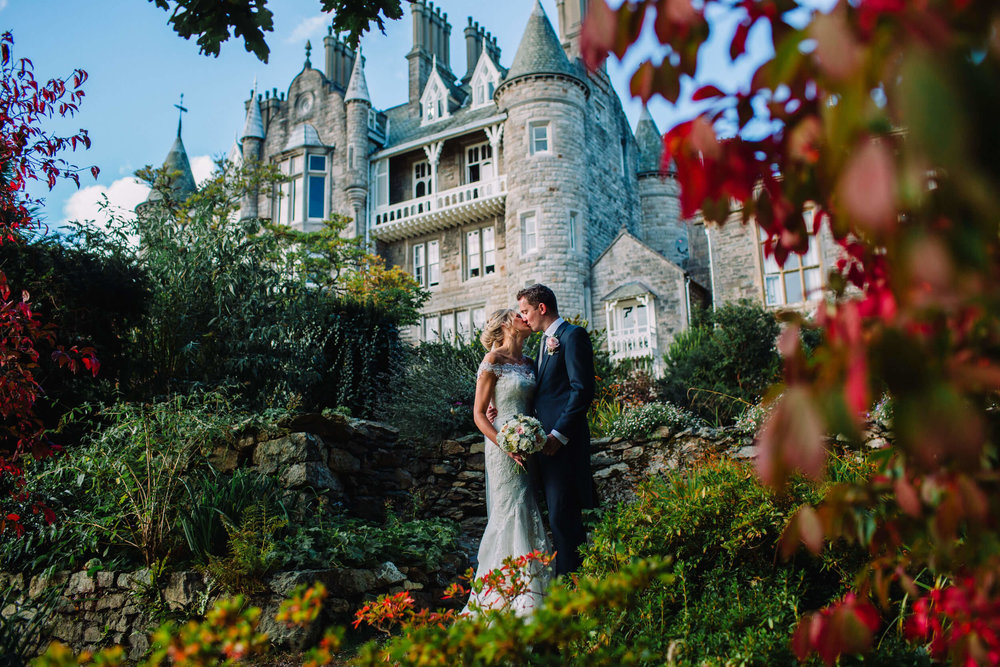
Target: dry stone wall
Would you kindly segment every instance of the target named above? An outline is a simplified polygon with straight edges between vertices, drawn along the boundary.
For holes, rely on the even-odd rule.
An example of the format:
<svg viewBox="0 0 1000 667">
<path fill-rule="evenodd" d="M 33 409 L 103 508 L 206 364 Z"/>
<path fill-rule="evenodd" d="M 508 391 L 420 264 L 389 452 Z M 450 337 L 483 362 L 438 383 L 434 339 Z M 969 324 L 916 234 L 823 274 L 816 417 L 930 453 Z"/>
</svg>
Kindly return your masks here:
<svg viewBox="0 0 1000 667">
<path fill-rule="evenodd" d="M 298 584 L 322 581 L 330 593 L 320 627 L 330 623 L 346 623 L 362 602 L 382 593 L 410 591 L 421 605 L 438 606 L 444 589 L 469 566 L 485 524 L 484 441 L 478 433 L 425 447 L 402 441 L 394 429 L 379 423 L 313 414 L 299 416 L 281 425 L 284 435 L 250 434 L 210 454 L 212 462 L 222 473 L 249 466 L 276 477 L 292 497 L 299 493 L 304 501 L 318 489 L 359 517 L 381 519 L 387 503 L 415 511 L 418 517 L 446 517 L 461 524 L 463 550 L 441 560 L 433 569 L 404 566 L 388 561 L 369 569 L 347 568 L 277 572 L 264 581 L 264 590 L 249 601 L 263 609 L 261 627 L 279 648 L 296 649 L 314 638 L 277 624 L 273 619 L 280 603 Z M 148 633 L 168 614 L 174 617 L 198 616 L 224 593 L 204 573 L 191 571 L 173 572 L 155 579 L 149 569 L 132 572 L 60 572 L 44 577 L 29 577 L 16 573 L 0 574 L 0 588 L 10 585 L 33 598 L 52 585 L 62 590 L 60 604 L 44 640 L 57 639 L 80 651 L 121 644 L 133 661 L 148 651 Z M 641 441 L 594 439 L 591 458 L 596 491 L 602 505 L 610 506 L 633 499 L 636 485 L 652 474 L 682 467 L 709 453 L 734 452 L 743 444 L 724 432 L 706 429 L 675 432 L 663 427 L 653 438 Z M 12 605 L 0 612 L 9 617 L 16 610 Z"/>
</svg>

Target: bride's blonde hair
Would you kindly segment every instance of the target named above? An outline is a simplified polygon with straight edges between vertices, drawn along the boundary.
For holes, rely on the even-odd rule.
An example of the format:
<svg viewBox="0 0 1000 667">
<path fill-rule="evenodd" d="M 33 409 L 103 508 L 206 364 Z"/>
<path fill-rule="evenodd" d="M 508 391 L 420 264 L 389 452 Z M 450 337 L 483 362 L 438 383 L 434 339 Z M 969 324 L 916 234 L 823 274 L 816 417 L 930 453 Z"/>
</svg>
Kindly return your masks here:
<svg viewBox="0 0 1000 667">
<path fill-rule="evenodd" d="M 481 344 L 489 351 L 493 349 L 493 346 L 502 342 L 504 335 L 504 328 L 510 327 L 518 315 L 517 311 L 505 308 L 497 310 L 492 314 L 486 323 L 480 337 Z"/>
</svg>

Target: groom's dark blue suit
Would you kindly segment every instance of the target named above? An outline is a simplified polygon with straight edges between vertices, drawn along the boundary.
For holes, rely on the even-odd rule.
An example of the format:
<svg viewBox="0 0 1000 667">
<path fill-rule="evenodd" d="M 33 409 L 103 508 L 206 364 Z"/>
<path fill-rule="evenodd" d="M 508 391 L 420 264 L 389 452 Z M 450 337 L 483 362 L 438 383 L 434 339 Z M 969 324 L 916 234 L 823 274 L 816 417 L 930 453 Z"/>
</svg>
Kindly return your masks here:
<svg viewBox="0 0 1000 667">
<path fill-rule="evenodd" d="M 554 430 L 569 439 L 552 457 L 540 453 L 537 457 L 556 551 L 556 574 L 564 574 L 575 571 L 580 565 L 579 547 L 587 540 L 582 520 L 582 509 L 593 507 L 590 459 L 590 437 L 587 415 L 595 390 L 593 349 L 587 332 L 581 327 L 563 322 L 554 333 L 560 344 L 551 354 L 544 344 L 537 363 L 537 386 L 534 411 L 548 434 Z"/>
</svg>

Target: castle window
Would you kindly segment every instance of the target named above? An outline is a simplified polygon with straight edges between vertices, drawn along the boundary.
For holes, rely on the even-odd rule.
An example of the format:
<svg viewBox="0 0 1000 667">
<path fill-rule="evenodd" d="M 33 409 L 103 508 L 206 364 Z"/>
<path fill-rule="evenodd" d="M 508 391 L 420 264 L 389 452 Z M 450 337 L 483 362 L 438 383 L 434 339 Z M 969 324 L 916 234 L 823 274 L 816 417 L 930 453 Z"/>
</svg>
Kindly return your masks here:
<svg viewBox="0 0 1000 667">
<path fill-rule="evenodd" d="M 466 153 L 466 183 L 492 180 L 494 177 L 492 147 L 489 143 L 483 143 L 467 148 Z"/>
<path fill-rule="evenodd" d="M 576 251 L 580 250 L 582 245 L 581 240 L 580 214 L 576 211 L 570 211 L 568 219 L 568 227 L 569 247 L 571 251 Z"/>
<path fill-rule="evenodd" d="M 437 341 L 440 337 L 440 317 L 438 314 L 424 316 L 423 329 L 423 341 Z"/>
<path fill-rule="evenodd" d="M 435 70 L 428 81 L 421 99 L 421 107 L 423 111 L 423 118 L 422 123 L 425 124 L 439 120 L 447 116 L 446 95 L 445 87 L 438 72 Z"/>
<path fill-rule="evenodd" d="M 456 333 L 455 316 L 454 312 L 441 314 L 441 322 L 440 326 L 441 340 L 446 343 L 454 343 L 456 339 L 455 334 Z"/>
<path fill-rule="evenodd" d="M 303 221 L 303 189 L 302 156 L 294 156 L 279 163 L 279 172 L 290 179 L 285 182 L 280 183 L 277 188 L 275 207 L 274 222 L 291 226 L 295 223 Z"/>
<path fill-rule="evenodd" d="M 386 158 L 375 163 L 375 176 L 374 180 L 375 190 L 374 200 L 377 207 L 387 206 L 389 202 L 389 162 Z"/>
<path fill-rule="evenodd" d="M 548 153 L 550 150 L 549 121 L 532 121 L 528 123 L 529 137 L 529 154 L 533 155 L 541 153 Z"/>
<path fill-rule="evenodd" d="M 429 162 L 425 160 L 415 163 L 413 167 L 413 197 L 418 198 L 426 196 L 432 193 L 432 174 Z"/>
<path fill-rule="evenodd" d="M 457 339 L 462 342 L 468 342 L 471 338 L 472 329 L 471 324 L 471 312 L 468 310 L 456 311 L 456 321 Z"/>
<path fill-rule="evenodd" d="M 777 306 L 797 304 L 816 298 L 822 290 L 822 271 L 817 240 L 814 234 L 809 234 L 807 251 L 803 256 L 792 252 L 787 258 L 784 266 L 779 266 L 772 254 L 768 256 L 765 250 L 767 243 L 767 233 L 758 227 L 762 263 L 765 303 L 769 306 Z M 807 229 L 810 225 L 811 212 L 807 212 Z"/>
<path fill-rule="evenodd" d="M 422 287 L 430 287 L 438 285 L 440 281 L 440 252 L 439 241 L 434 240 L 426 243 L 421 243 L 413 245 L 413 276 Z"/>
<path fill-rule="evenodd" d="M 523 255 L 537 251 L 537 221 L 535 212 L 522 213 L 520 218 L 521 226 L 521 251 Z"/>
<path fill-rule="evenodd" d="M 485 326 L 486 321 L 485 314 L 485 307 L 478 307 L 480 308 L 475 308 L 470 311 L 472 322 L 472 327 L 473 331 L 481 331 Z"/>
<path fill-rule="evenodd" d="M 470 231 L 466 233 L 466 254 L 467 278 L 474 278 L 495 272 L 495 234 L 493 226 L 483 228 Z"/>
<path fill-rule="evenodd" d="M 307 179 L 308 195 L 308 219 L 325 219 L 325 205 L 327 197 L 326 184 L 326 157 L 322 155 L 309 155 L 307 161 L 309 174 Z"/>
</svg>

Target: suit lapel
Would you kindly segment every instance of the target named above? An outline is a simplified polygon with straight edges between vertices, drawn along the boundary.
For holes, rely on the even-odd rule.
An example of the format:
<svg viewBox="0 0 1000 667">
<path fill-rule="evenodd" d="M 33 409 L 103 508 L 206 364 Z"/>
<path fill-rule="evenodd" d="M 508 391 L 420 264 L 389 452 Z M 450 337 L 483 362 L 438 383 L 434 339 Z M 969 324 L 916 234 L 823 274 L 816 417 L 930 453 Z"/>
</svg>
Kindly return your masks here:
<svg viewBox="0 0 1000 667">
<path fill-rule="evenodd" d="M 542 374 L 546 366 L 549 359 L 552 355 L 548 351 L 547 346 L 543 344 L 540 354 L 542 358 L 539 368 L 538 377 L 539 381 L 541 380 Z M 558 338 L 568 325 L 568 322 L 564 321 L 557 329 L 552 337 L 559 339 Z"/>
</svg>

